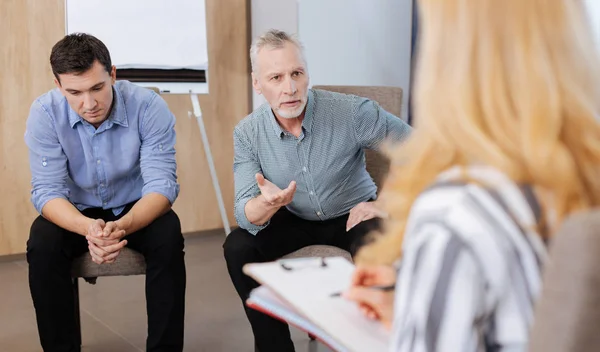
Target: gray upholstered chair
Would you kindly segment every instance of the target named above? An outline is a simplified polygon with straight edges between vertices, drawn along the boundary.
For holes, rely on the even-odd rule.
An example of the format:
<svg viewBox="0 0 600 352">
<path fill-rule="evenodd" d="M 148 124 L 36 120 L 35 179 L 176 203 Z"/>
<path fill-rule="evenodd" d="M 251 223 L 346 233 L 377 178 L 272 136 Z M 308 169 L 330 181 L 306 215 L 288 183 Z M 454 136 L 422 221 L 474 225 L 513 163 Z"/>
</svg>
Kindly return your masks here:
<svg viewBox="0 0 600 352">
<path fill-rule="evenodd" d="M 600 209 L 584 213 L 575 214 L 567 219 L 553 239 L 550 248 L 549 259 L 544 270 L 543 287 L 536 307 L 529 348 L 533 352 L 585 352 L 600 351 L 600 335 L 597 330 L 600 325 Z"/>
<path fill-rule="evenodd" d="M 401 116 L 402 100 L 403 93 L 401 88 L 395 87 L 355 86 L 314 86 L 313 88 L 355 95 L 367 98 L 377 102 L 387 111 L 397 116 Z M 380 190 L 384 179 L 389 169 L 389 161 L 386 157 L 375 151 L 371 150 L 366 150 L 366 167 L 369 173 Z M 314 245 L 302 248 L 283 257 L 285 259 L 289 258 L 310 257 L 327 257 L 342 256 L 352 261 L 350 254 L 346 251 L 336 247 L 319 245 Z"/>
</svg>

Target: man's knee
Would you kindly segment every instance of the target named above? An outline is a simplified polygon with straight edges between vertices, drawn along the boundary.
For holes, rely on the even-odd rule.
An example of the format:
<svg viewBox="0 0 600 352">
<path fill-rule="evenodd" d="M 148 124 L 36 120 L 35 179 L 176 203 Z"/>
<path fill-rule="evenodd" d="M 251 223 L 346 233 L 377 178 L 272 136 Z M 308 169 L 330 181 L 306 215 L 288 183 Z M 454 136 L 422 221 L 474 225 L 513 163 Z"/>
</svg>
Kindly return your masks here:
<svg viewBox="0 0 600 352">
<path fill-rule="evenodd" d="M 255 236 L 251 234 L 247 231 L 239 227 L 231 232 L 227 237 L 223 245 L 225 259 L 228 265 L 240 266 L 251 261 L 256 260 Z"/>
<path fill-rule="evenodd" d="M 380 230 L 382 227 L 383 219 L 376 217 L 371 219 L 363 221 L 356 225 L 357 230 L 360 234 L 360 235 L 364 237 L 366 235 L 372 232 Z"/>
<path fill-rule="evenodd" d="M 27 242 L 27 253 L 28 257 L 31 255 L 37 255 L 45 253 L 58 253 L 64 249 L 65 234 L 65 230 L 41 216 L 38 216 L 31 225 L 29 238 Z"/>
<path fill-rule="evenodd" d="M 242 301 L 246 300 L 251 289 L 258 285 L 255 281 L 243 273 L 243 266 L 248 263 L 261 261 L 259 252 L 255 246 L 255 236 L 251 234 L 247 231 L 241 228 L 237 228 L 228 235 L 223 246 L 224 250 L 224 254 L 228 271 L 233 284 Z"/>
<path fill-rule="evenodd" d="M 373 218 L 359 223 L 351 230 L 352 232 L 351 237 L 353 238 L 353 242 L 351 243 L 350 252 L 353 257 L 362 247 L 371 243 L 376 239 L 376 235 L 378 231 L 382 229 L 383 221 L 381 218 Z"/>
<path fill-rule="evenodd" d="M 181 225 L 180 220 L 177 214 L 171 209 L 166 213 L 155 220 L 151 225 L 156 227 L 162 231 L 175 233 L 177 234 L 181 234 Z"/>
<path fill-rule="evenodd" d="M 176 213 L 172 210 L 169 211 L 152 222 L 146 229 L 144 236 L 144 240 L 148 241 L 148 245 L 154 249 L 165 248 L 171 249 L 176 251 L 179 250 L 183 250 L 184 242 L 183 236 L 181 230 L 181 225 L 180 220 Z"/>
</svg>

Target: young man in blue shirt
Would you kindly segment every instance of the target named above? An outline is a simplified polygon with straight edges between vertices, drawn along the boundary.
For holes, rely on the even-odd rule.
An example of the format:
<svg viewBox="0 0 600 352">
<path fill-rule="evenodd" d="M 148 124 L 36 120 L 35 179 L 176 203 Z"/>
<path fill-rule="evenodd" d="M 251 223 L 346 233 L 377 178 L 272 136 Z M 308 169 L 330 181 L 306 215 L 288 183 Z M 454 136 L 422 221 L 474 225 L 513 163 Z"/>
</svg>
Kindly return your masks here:
<svg viewBox="0 0 600 352">
<path fill-rule="evenodd" d="M 127 246 L 143 254 L 147 262 L 146 293 L 148 316 L 147 351 L 181 351 L 183 346 L 184 308 L 186 278 L 184 258 L 184 242 L 179 219 L 171 207 L 179 192 L 176 174 L 174 117 L 161 97 L 149 90 L 124 81 L 116 82 L 116 67 L 112 66 L 109 51 L 100 40 L 88 34 L 70 34 L 53 46 L 50 61 L 55 78 L 56 88 L 36 99 L 31 107 L 25 138 L 28 147 L 32 180 L 31 199 L 40 216 L 33 222 L 27 247 L 30 288 L 35 308 L 41 344 L 45 351 L 80 351 L 74 312 L 74 299 L 69 271 L 73 259 L 87 252 L 98 265 L 115 262 L 123 246 Z"/>
</svg>

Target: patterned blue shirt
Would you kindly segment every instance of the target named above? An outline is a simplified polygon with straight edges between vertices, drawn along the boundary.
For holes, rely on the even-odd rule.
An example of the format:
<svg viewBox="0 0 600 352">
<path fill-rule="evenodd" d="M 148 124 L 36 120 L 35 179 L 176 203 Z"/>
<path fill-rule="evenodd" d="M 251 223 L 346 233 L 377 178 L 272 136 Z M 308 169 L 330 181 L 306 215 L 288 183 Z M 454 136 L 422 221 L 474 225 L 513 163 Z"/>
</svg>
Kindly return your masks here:
<svg viewBox="0 0 600 352">
<path fill-rule="evenodd" d="M 46 202 L 56 198 L 63 198 L 71 202 L 80 210 L 92 207 L 111 209 L 115 215 L 121 213 L 125 205 L 136 200 L 149 193 L 160 193 L 173 203 L 178 196 L 179 188 L 176 175 L 174 117 L 164 100 L 154 92 L 125 81 L 118 81 L 113 87 L 113 106 L 108 118 L 96 129 L 69 107 L 66 99 L 57 88 L 39 97 L 32 105 L 27 123 L 25 141 L 28 147 L 32 181 L 31 201 L 40 214 Z"/>
<path fill-rule="evenodd" d="M 399 118 L 387 112 L 373 101 L 360 97 L 320 90 L 309 90 L 305 117 L 302 123 L 302 132 L 299 138 L 283 130 L 277 122 L 269 105 L 265 103 L 237 125 L 234 131 L 234 167 L 235 193 L 234 213 L 239 226 L 255 234 L 269 224 L 259 226 L 252 224 L 245 215 L 245 205 L 251 199 L 259 195 L 260 191 L 256 183 L 255 174 L 260 173 L 283 190 L 294 179 L 298 184 L 293 200 L 286 208 L 296 216 L 309 220 L 326 220 L 346 214 L 358 203 L 376 198 L 376 185 L 366 170 L 364 148 L 376 149 L 386 137 L 393 141 L 401 141 L 409 135 L 411 128 Z"/>
</svg>

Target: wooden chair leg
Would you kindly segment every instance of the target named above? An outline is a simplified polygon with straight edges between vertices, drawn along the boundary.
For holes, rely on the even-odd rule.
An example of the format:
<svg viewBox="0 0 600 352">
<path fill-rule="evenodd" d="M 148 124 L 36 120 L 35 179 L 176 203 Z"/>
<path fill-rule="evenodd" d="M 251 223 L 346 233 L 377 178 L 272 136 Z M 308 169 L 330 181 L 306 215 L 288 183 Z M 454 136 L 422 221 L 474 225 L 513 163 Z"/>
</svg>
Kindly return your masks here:
<svg viewBox="0 0 600 352">
<path fill-rule="evenodd" d="M 74 296 L 74 305 L 75 319 L 77 331 L 77 341 L 80 347 L 82 343 L 81 325 L 80 316 L 79 288 L 78 290 L 78 278 L 74 277 L 76 278 L 72 278 L 72 285 Z"/>
</svg>

